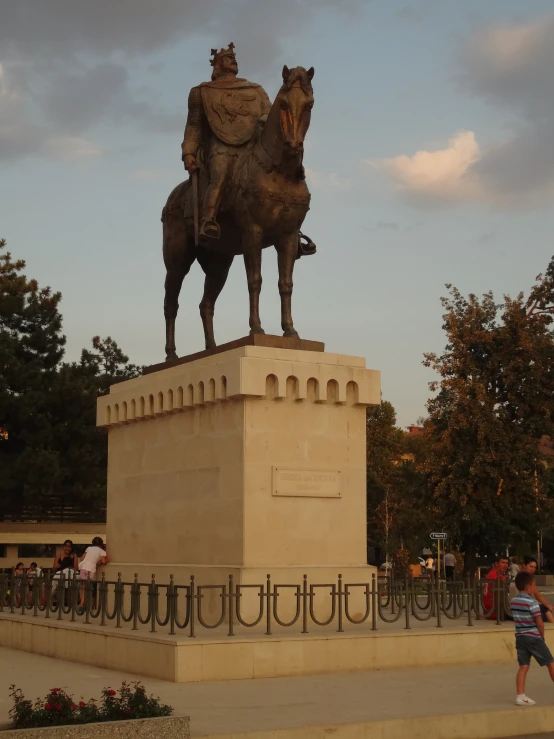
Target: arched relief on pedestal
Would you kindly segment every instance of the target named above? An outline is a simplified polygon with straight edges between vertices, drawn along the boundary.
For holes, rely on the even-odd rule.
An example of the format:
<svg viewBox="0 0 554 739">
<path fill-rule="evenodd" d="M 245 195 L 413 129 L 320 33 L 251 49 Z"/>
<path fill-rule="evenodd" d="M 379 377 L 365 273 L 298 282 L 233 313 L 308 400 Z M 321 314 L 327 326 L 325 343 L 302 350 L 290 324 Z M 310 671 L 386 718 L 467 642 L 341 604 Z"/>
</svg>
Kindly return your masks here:
<svg viewBox="0 0 554 739">
<path fill-rule="evenodd" d="M 359 389 L 358 384 L 354 381 L 349 381 L 346 386 L 346 405 L 355 405 L 359 403 Z"/>
<path fill-rule="evenodd" d="M 208 385 L 206 389 L 205 400 L 206 403 L 211 402 L 215 402 L 216 398 L 216 387 L 214 378 L 210 378 Z"/>
<path fill-rule="evenodd" d="M 189 384 L 187 388 L 186 397 L 185 403 L 186 407 L 192 407 L 194 404 L 194 392 L 193 385 Z"/>
<path fill-rule="evenodd" d="M 316 378 L 310 377 L 307 382 L 307 400 L 312 403 L 319 402 L 320 398 L 319 382 Z"/>
<path fill-rule="evenodd" d="M 247 397 L 292 402 L 320 403 L 330 405 L 339 404 L 351 406 L 368 405 L 368 399 L 372 400 L 375 394 L 363 370 L 338 368 L 328 365 L 313 367 L 308 363 L 294 362 L 264 362 L 249 366 L 246 362 L 243 374 L 229 376 L 218 373 L 218 367 L 206 368 L 205 372 L 189 373 L 190 383 L 182 377 L 170 377 L 163 381 L 157 381 L 150 395 L 148 386 L 142 383 L 128 390 L 114 388 L 115 392 L 109 397 L 98 399 L 98 425 L 104 426 L 156 417 L 182 410 L 195 408 L 203 405 Z"/>
<path fill-rule="evenodd" d="M 326 402 L 329 404 L 334 404 L 339 402 L 339 386 L 336 380 L 332 379 L 327 382 L 326 392 Z"/>
<path fill-rule="evenodd" d="M 279 398 L 279 381 L 277 375 L 271 374 L 266 377 L 266 390 L 265 397 L 269 400 L 274 400 Z"/>
<path fill-rule="evenodd" d="M 287 378 L 286 383 L 286 399 L 289 401 L 294 401 L 298 400 L 299 396 L 299 381 L 297 377 L 292 375 Z"/>
</svg>

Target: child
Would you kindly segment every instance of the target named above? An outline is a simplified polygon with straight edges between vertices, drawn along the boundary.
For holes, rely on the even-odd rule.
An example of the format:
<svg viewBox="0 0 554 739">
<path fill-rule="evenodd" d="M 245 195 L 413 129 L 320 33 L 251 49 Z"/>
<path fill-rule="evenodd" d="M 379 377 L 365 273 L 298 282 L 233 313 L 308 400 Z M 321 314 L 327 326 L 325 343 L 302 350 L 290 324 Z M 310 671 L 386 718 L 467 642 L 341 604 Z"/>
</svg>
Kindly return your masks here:
<svg viewBox="0 0 554 739">
<path fill-rule="evenodd" d="M 31 562 L 26 574 L 27 576 L 27 581 L 29 592 L 28 601 L 32 601 L 32 593 L 34 584 L 36 579 L 41 577 L 42 571 L 38 567 L 36 562 Z"/>
<path fill-rule="evenodd" d="M 535 579 L 533 575 L 527 572 L 519 572 L 515 579 L 518 595 L 511 600 L 510 605 L 515 625 L 516 646 L 519 668 L 516 678 L 516 705 L 523 706 L 535 705 L 535 702 L 525 695 L 525 681 L 530 665 L 532 655 L 540 666 L 547 666 L 551 678 L 554 682 L 554 659 L 544 639 L 544 627 L 539 604 L 531 595 L 535 586 Z"/>
<path fill-rule="evenodd" d="M 83 582 L 81 593 L 79 608 L 84 606 L 85 595 L 84 582 L 93 578 L 96 572 L 97 566 L 108 564 L 108 559 L 107 554 L 104 548 L 103 540 L 99 537 L 95 537 L 92 542 L 92 546 L 87 547 L 80 560 L 80 578 Z"/>
</svg>

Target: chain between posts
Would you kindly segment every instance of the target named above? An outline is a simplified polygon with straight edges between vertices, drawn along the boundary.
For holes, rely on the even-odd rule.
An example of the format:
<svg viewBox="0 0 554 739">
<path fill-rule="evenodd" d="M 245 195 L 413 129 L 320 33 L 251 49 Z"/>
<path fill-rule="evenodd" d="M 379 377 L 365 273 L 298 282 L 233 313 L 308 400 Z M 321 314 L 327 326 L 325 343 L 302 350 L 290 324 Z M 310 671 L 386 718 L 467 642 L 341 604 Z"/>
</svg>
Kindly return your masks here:
<svg viewBox="0 0 554 739">
<path fill-rule="evenodd" d="M 120 572 L 114 581 L 106 580 L 104 573 L 98 581 L 82 580 L 74 576 L 45 574 L 29 583 L 25 577 L 12 571 L 0 573 L 0 616 L 6 618 L 51 618 L 89 625 L 107 626 L 111 621 L 117 630 L 128 626 L 133 632 L 146 628 L 155 634 L 159 627 L 171 635 L 187 633 L 189 638 L 195 638 L 200 630 L 207 632 L 225 629 L 228 639 L 253 628 L 271 637 L 276 629 L 304 634 L 318 628 L 333 627 L 339 634 L 354 628 L 374 631 L 400 620 L 405 630 L 413 630 L 413 621 L 422 622 L 433 619 L 437 628 L 442 628 L 445 619 L 472 627 L 477 620 L 488 619 L 500 626 L 508 613 L 507 584 L 500 579 L 482 582 L 470 579 L 447 581 L 435 575 L 431 580 L 406 576 L 402 578 L 371 576 L 371 581 L 348 583 L 340 573 L 335 582 L 310 582 L 304 574 L 301 583 L 275 583 L 269 573 L 261 584 L 240 583 L 232 573 L 225 584 L 198 584 L 193 575 L 187 585 L 176 584 L 174 576 L 170 574 L 169 583 L 159 583 L 153 574 L 149 582 L 141 582 L 137 573 L 131 582 L 125 582 Z"/>
</svg>

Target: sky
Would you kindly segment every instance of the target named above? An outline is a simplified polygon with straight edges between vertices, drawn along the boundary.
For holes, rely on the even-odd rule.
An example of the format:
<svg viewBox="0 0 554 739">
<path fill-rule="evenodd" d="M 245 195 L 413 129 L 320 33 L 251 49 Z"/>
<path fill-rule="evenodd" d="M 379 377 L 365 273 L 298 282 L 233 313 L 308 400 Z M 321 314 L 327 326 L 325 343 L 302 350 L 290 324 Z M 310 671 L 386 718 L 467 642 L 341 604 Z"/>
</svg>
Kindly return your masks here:
<svg viewBox="0 0 554 739">
<path fill-rule="evenodd" d="M 28 275 L 61 292 L 68 360 L 76 360 L 94 335 L 113 337 L 136 364 L 164 361 L 163 268 L 160 213 L 171 190 L 185 178 L 180 151 L 190 87 L 210 78 L 210 49 L 235 43 L 240 76 L 263 85 L 272 99 L 280 87 L 282 65 L 314 67 L 314 106 L 304 159 L 313 200 L 302 229 L 317 243 L 317 254 L 295 263 L 293 315 L 300 337 L 325 342 L 327 351 L 366 357 L 368 367 L 381 370 L 383 398 L 393 403 L 402 427 L 424 416 L 432 371 L 422 366 L 423 352 L 441 352 L 445 345 L 440 300 L 450 282 L 466 294 L 493 290 L 497 298 L 527 290 L 554 253 L 554 8 L 548 0 L 323 0 L 0 0 L 0 231 L 14 257 L 26 259 Z M 237 256 L 216 307 L 215 328 L 219 344 L 248 334 L 248 298 L 243 261 Z M 177 350 L 180 356 L 204 349 L 199 309 L 204 274 L 196 263 L 183 284 L 177 327 Z M 267 333 L 281 334 L 275 250 L 264 250 L 261 319 Z"/>
</svg>

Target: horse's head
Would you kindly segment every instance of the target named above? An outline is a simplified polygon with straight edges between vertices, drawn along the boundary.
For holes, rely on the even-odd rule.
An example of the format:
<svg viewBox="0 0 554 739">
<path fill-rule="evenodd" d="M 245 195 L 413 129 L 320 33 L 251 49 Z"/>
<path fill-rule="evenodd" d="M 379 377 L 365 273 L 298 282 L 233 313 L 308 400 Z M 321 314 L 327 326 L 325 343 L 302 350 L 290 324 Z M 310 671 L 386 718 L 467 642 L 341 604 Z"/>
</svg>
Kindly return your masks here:
<svg viewBox="0 0 554 739">
<path fill-rule="evenodd" d="M 297 67 L 290 69 L 285 65 L 283 69 L 283 84 L 274 102 L 279 105 L 279 114 L 281 134 L 286 148 L 292 156 L 302 156 L 305 136 L 309 127 L 314 100 L 311 81 L 314 75 L 314 67 L 306 70 L 302 67 Z"/>
</svg>

